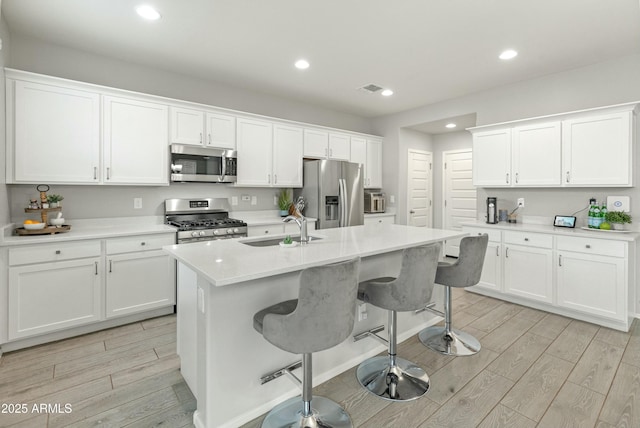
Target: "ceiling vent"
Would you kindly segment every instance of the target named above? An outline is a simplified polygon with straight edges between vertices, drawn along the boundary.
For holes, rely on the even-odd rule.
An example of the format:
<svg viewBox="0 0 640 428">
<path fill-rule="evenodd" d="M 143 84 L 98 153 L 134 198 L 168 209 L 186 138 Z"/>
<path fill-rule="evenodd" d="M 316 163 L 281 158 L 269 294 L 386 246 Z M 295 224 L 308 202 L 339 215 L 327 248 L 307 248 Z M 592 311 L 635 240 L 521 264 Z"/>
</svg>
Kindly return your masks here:
<svg viewBox="0 0 640 428">
<path fill-rule="evenodd" d="M 373 84 L 369 84 L 357 89 L 359 90 L 370 93 L 375 93 L 383 89 L 383 88 L 377 85 Z"/>
</svg>

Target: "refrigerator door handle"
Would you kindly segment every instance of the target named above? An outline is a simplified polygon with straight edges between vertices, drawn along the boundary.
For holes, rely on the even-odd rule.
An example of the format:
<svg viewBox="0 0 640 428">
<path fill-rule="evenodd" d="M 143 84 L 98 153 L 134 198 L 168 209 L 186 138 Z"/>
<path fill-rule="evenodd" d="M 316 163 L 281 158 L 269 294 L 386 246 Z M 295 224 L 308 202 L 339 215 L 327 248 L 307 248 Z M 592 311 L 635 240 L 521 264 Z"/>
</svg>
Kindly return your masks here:
<svg viewBox="0 0 640 428">
<path fill-rule="evenodd" d="M 339 189 L 339 227 L 346 227 L 346 192 L 344 179 L 338 179 Z"/>
</svg>

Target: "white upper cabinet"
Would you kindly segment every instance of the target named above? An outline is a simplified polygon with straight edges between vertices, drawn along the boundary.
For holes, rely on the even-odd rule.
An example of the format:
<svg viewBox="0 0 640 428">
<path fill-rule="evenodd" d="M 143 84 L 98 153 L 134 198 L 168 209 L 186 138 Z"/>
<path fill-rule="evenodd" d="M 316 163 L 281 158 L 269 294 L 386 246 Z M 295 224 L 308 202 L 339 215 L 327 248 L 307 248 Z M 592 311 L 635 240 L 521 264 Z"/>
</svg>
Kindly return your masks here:
<svg viewBox="0 0 640 428">
<path fill-rule="evenodd" d="M 350 138 L 347 134 L 343 134 L 329 133 L 329 159 L 341 160 L 348 161 L 350 158 Z"/>
<path fill-rule="evenodd" d="M 271 122 L 259 121 L 250 119 L 238 118 L 237 123 L 237 142 L 238 154 L 237 181 L 236 185 L 241 186 L 272 186 L 273 137 L 273 126 Z"/>
<path fill-rule="evenodd" d="M 365 138 L 351 137 L 350 142 L 350 162 L 363 164 L 364 188 L 373 188 L 377 189 L 382 187 L 382 142 L 377 140 L 366 140 Z"/>
<path fill-rule="evenodd" d="M 565 186 L 632 186 L 632 159 L 633 123 L 632 111 L 591 116 L 563 121 L 563 169 Z"/>
<path fill-rule="evenodd" d="M 350 158 L 350 137 L 345 134 L 327 132 L 327 131 L 312 129 L 304 129 L 304 158 L 310 158 L 340 160 L 348 161 Z"/>
<path fill-rule="evenodd" d="M 187 108 L 171 106 L 170 111 L 170 118 L 171 140 L 172 143 L 235 149 L 236 147 L 236 118 L 233 116 Z"/>
<path fill-rule="evenodd" d="M 274 124 L 273 149 L 273 185 L 277 187 L 302 187 L 303 145 L 303 128 Z"/>
<path fill-rule="evenodd" d="M 15 81 L 12 101 L 10 94 L 12 86 L 10 82 L 7 86 L 7 125 L 9 130 L 13 129 L 13 141 L 8 131 L 7 181 L 18 183 L 98 183 L 100 178 L 100 94 L 82 90 L 22 81 Z"/>
<path fill-rule="evenodd" d="M 511 186 L 511 129 L 506 128 L 489 131 L 478 132 L 473 134 L 473 184 L 477 186 Z"/>
<path fill-rule="evenodd" d="M 102 172 L 104 183 L 125 184 L 149 184 L 168 185 L 168 152 L 167 148 L 168 136 L 168 109 L 165 105 L 118 97 L 104 96 L 103 107 L 103 151 L 104 167 Z"/>
<path fill-rule="evenodd" d="M 637 104 L 632 103 L 586 111 L 553 115 L 554 121 L 543 122 L 539 119 L 523 120 L 512 125 L 504 124 L 471 129 L 473 140 L 474 163 L 473 168 L 474 185 L 485 187 L 632 187 L 634 183 L 634 151 Z"/>
<path fill-rule="evenodd" d="M 516 127 L 512 129 L 512 161 L 511 168 L 513 176 L 511 183 L 515 186 L 557 186 L 561 184 L 561 123 L 555 122 L 536 124 Z"/>
</svg>

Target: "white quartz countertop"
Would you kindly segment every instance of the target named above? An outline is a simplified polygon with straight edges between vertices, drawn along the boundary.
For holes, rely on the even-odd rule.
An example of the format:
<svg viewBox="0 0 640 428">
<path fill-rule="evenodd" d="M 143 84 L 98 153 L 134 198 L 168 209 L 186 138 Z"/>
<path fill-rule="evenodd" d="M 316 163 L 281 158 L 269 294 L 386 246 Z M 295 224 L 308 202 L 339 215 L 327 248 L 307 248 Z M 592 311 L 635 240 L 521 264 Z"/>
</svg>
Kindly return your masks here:
<svg viewBox="0 0 640 428">
<path fill-rule="evenodd" d="M 164 233 L 176 233 L 176 228 L 163 224 L 163 217 L 135 217 L 88 219 L 70 220 L 71 230 L 67 232 L 59 233 L 52 235 L 31 235 L 19 236 L 11 234 L 18 225 L 9 225 L 5 227 L 4 234 L 0 236 L 0 246 L 10 246 L 32 244 L 50 243 L 80 240 L 109 238 L 136 235 L 142 235 Z"/>
<path fill-rule="evenodd" d="M 170 255 L 202 276 L 214 286 L 222 286 L 297 271 L 309 267 L 322 265 L 347 260 L 357 256 L 365 257 L 463 236 L 465 232 L 422 228 L 391 224 L 376 224 L 313 231 L 310 236 L 323 238 L 292 248 L 283 248 L 278 245 L 263 247 L 255 247 L 243 244 L 243 242 L 261 240 L 265 238 L 246 238 L 200 242 L 162 247 Z M 278 238 L 272 235 L 270 239 Z"/>
<path fill-rule="evenodd" d="M 546 233 L 555 235 L 581 237 L 586 237 L 596 239 L 608 239 L 633 242 L 637 240 L 640 236 L 639 232 L 624 232 L 593 230 L 586 230 L 576 226 L 576 228 L 569 228 L 555 227 L 550 225 L 523 223 L 516 223 L 500 222 L 496 224 L 490 224 L 480 221 L 475 222 L 468 222 L 462 223 L 462 226 L 477 227 L 500 230 L 526 232 Z"/>
</svg>

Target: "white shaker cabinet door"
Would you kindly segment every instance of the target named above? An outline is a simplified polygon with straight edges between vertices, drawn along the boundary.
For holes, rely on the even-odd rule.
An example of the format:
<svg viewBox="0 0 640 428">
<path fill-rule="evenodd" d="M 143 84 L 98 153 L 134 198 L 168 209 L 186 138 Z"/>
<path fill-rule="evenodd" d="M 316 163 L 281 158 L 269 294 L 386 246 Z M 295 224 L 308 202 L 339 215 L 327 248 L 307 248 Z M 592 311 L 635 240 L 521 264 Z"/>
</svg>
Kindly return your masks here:
<svg viewBox="0 0 640 428">
<path fill-rule="evenodd" d="M 271 186 L 272 182 L 272 167 L 273 127 L 270 122 L 266 122 L 240 118 L 237 121 L 237 139 L 238 163 L 237 170 L 238 174 L 237 179 L 237 185 L 250 186 Z"/>
<path fill-rule="evenodd" d="M 170 142 L 172 143 L 203 146 L 205 137 L 203 128 L 204 126 L 204 111 L 178 107 L 170 107 Z"/>
<path fill-rule="evenodd" d="M 274 130 L 273 153 L 273 185 L 279 187 L 302 187 L 303 144 L 303 129 L 301 128 L 282 125 L 275 125 Z"/>
<path fill-rule="evenodd" d="M 16 80 L 13 110 L 13 141 L 8 141 L 13 151 L 13 176 L 8 179 L 18 183 L 98 183 L 100 179 L 100 111 L 99 94 L 91 92 Z"/>
<path fill-rule="evenodd" d="M 501 292 L 502 290 L 502 246 L 500 243 L 492 242 L 488 242 L 480 281 L 476 286 L 481 288 Z"/>
<path fill-rule="evenodd" d="M 225 148 L 235 150 L 236 148 L 236 118 L 233 116 L 225 115 L 214 113 L 206 113 L 206 135 L 205 142 L 206 146 L 217 148 Z"/>
<path fill-rule="evenodd" d="M 86 259 L 11 267 L 9 271 L 9 339 L 12 340 L 90 323 L 101 319 L 102 287 L 101 289 L 102 268 L 99 257 Z"/>
<path fill-rule="evenodd" d="M 558 257 L 556 269 L 557 275 L 557 294 L 559 306 L 571 309 L 591 315 L 595 315 L 620 321 L 624 321 L 626 314 L 624 308 L 626 303 L 625 288 L 626 279 L 625 274 L 625 259 L 605 256 L 567 252 L 558 252 Z"/>
<path fill-rule="evenodd" d="M 504 285 L 506 293 L 530 299 L 548 303 L 552 303 L 553 299 L 552 250 L 550 249 L 534 248 L 509 244 L 505 244 L 504 251 Z"/>
<path fill-rule="evenodd" d="M 365 169 L 365 180 L 364 187 L 378 189 L 382 187 L 382 141 L 367 140 L 366 168 Z"/>
<path fill-rule="evenodd" d="M 104 160 L 103 183 L 108 184 L 163 184 L 168 185 L 168 106 L 132 99 L 104 96 L 104 119 L 103 132 Z"/>
<path fill-rule="evenodd" d="M 309 129 L 305 129 L 304 132 L 304 150 L 303 148 L 304 157 L 309 158 L 325 159 L 329 157 L 329 136 L 328 132 L 319 130 Z"/>
<path fill-rule="evenodd" d="M 329 158 L 336 160 L 349 161 L 350 157 L 350 137 L 345 134 L 339 134 L 329 133 Z"/>
<path fill-rule="evenodd" d="M 506 187 L 510 187 L 512 182 L 511 171 L 511 129 L 501 129 L 497 130 L 473 133 L 473 184 L 477 186 Z"/>
<path fill-rule="evenodd" d="M 106 266 L 106 314 L 107 318 L 135 313 L 175 304 L 175 262 L 162 250 L 150 251 L 108 256 Z"/>
<path fill-rule="evenodd" d="M 631 170 L 633 162 L 632 157 L 632 112 L 624 112 L 562 121 L 563 155 L 563 186 L 633 186 Z"/>
<path fill-rule="evenodd" d="M 559 186 L 561 182 L 561 125 L 559 121 L 554 122 L 523 126 L 512 128 L 512 163 L 513 185 L 518 186 Z"/>
</svg>

